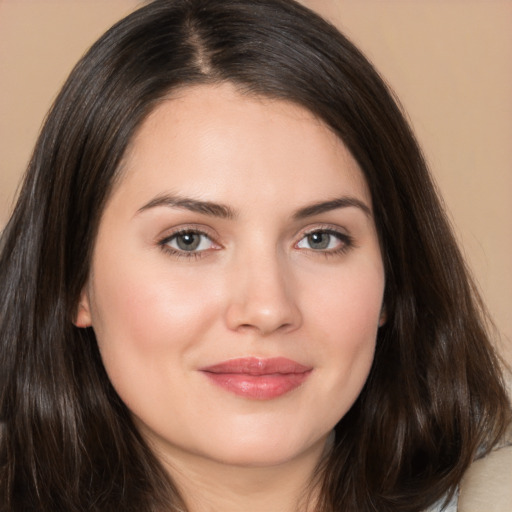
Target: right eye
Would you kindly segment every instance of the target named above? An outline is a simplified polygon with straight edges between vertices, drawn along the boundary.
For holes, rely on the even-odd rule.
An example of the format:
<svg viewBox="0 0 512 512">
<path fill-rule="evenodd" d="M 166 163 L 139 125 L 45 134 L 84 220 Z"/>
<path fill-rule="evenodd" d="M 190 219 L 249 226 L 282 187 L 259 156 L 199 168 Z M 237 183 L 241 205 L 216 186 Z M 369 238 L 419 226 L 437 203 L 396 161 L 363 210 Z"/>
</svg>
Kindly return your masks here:
<svg viewBox="0 0 512 512">
<path fill-rule="evenodd" d="M 174 254 L 185 257 L 190 256 L 196 256 L 200 253 L 212 249 L 217 249 L 218 247 L 207 234 L 197 230 L 186 230 L 182 231 L 176 232 L 169 236 L 168 236 L 159 243 L 162 248 Z"/>
</svg>

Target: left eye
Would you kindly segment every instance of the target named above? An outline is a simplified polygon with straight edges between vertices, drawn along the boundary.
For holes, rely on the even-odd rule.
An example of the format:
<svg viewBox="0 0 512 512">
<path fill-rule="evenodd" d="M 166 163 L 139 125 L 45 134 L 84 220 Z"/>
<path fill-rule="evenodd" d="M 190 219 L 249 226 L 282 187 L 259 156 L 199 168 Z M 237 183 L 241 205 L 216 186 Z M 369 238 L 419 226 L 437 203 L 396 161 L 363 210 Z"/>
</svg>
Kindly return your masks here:
<svg viewBox="0 0 512 512">
<path fill-rule="evenodd" d="M 297 247 L 300 248 L 323 251 L 321 250 L 334 250 L 343 246 L 342 235 L 339 233 L 322 230 L 323 231 L 317 231 L 310 233 L 305 236 L 298 242 Z"/>
<path fill-rule="evenodd" d="M 211 239 L 206 235 L 202 233 L 193 231 L 186 231 L 188 232 L 178 233 L 173 235 L 165 241 L 165 245 L 169 246 L 169 247 L 178 251 L 189 252 L 197 252 L 211 249 L 214 245 Z"/>
</svg>

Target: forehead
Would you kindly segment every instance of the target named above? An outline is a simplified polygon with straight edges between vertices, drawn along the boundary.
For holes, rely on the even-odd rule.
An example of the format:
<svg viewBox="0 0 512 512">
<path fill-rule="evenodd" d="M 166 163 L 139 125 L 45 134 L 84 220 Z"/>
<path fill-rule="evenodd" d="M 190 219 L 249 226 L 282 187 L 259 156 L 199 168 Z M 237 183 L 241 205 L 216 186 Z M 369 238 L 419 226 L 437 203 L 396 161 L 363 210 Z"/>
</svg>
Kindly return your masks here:
<svg viewBox="0 0 512 512">
<path fill-rule="evenodd" d="M 146 197 L 164 192 L 184 194 L 199 197 L 215 195 L 224 201 L 246 203 L 263 195 L 278 201 L 284 196 L 294 197 L 298 201 L 308 202 L 315 195 L 328 196 L 334 186 L 331 196 L 343 193 L 357 195 L 370 204 L 369 191 L 360 168 L 342 141 L 321 121 L 306 109 L 290 102 L 241 94 L 231 84 L 194 86 L 182 89 L 158 105 L 143 123 L 131 142 L 124 160 L 122 176 L 117 188 L 135 192 Z"/>
</svg>

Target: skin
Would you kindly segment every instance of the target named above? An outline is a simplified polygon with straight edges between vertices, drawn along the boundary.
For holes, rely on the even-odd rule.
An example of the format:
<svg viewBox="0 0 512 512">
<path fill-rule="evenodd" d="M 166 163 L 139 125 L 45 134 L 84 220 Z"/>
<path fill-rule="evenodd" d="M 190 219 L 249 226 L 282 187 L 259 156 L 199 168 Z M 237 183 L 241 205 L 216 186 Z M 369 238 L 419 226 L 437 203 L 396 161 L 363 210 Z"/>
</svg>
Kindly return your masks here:
<svg viewBox="0 0 512 512">
<path fill-rule="evenodd" d="M 188 87 L 160 104 L 141 126 L 125 158 L 122 177 L 105 207 L 95 245 L 90 275 L 82 296 L 75 324 L 94 327 L 106 371 L 141 431 L 176 482 L 192 511 L 295 510 L 326 447 L 332 429 L 357 398 L 370 370 L 378 327 L 384 320 L 382 301 L 385 280 L 381 255 L 371 209 L 371 198 L 361 170 L 342 142 L 309 112 L 291 103 L 241 95 L 232 85 Z M 212 383 L 200 369 L 226 360 L 250 356 L 262 358 L 287 357 L 313 369 L 300 387 L 273 399 L 260 400 L 239 396 Z M 200 245 L 193 251 L 183 251 L 183 229 Z M 198 203 L 182 202 L 183 197 L 209 203 L 202 211 L 192 211 Z M 304 208 L 342 198 L 321 211 Z"/>
</svg>

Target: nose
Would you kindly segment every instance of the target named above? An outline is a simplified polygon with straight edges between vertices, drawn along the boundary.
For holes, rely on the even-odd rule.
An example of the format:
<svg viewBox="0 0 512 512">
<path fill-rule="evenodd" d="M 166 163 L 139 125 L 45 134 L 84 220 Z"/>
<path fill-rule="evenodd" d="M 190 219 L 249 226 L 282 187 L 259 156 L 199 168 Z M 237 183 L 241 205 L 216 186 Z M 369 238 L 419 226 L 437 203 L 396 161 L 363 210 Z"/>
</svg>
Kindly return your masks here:
<svg viewBox="0 0 512 512">
<path fill-rule="evenodd" d="M 228 285 L 230 298 L 226 311 L 226 322 L 229 329 L 239 331 L 253 331 L 262 336 L 267 336 L 277 331 L 284 333 L 292 331 L 300 327 L 302 323 L 302 316 L 294 291 L 292 272 L 287 267 L 286 263 L 281 261 L 275 256 L 270 256 L 266 258 L 251 258 L 250 260 L 240 261 L 230 276 Z"/>
</svg>

